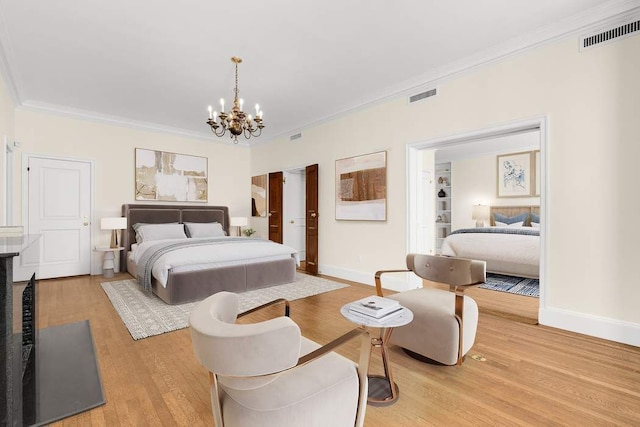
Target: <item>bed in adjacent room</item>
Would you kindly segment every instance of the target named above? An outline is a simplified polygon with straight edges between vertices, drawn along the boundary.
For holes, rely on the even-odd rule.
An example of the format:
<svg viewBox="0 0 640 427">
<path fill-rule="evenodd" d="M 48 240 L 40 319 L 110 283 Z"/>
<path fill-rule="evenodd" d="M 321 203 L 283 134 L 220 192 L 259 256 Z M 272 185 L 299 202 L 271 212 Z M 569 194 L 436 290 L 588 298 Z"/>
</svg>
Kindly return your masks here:
<svg viewBox="0 0 640 427">
<path fill-rule="evenodd" d="M 122 254 L 121 265 L 126 265 L 128 272 L 136 278 L 141 287 L 155 294 L 168 304 L 179 304 L 199 300 L 222 290 L 239 292 L 293 282 L 298 258 L 298 252 L 293 248 L 263 239 L 238 237 L 229 237 L 229 219 L 227 206 L 201 206 L 124 204 L 121 212 L 127 219 L 128 228 L 122 235 L 122 245 L 125 249 Z"/>
<path fill-rule="evenodd" d="M 538 278 L 540 263 L 539 206 L 500 207 L 493 206 L 490 212 L 490 227 L 460 229 L 453 232 L 442 242 L 441 255 L 484 260 L 487 264 L 487 272 L 530 278 Z"/>
</svg>

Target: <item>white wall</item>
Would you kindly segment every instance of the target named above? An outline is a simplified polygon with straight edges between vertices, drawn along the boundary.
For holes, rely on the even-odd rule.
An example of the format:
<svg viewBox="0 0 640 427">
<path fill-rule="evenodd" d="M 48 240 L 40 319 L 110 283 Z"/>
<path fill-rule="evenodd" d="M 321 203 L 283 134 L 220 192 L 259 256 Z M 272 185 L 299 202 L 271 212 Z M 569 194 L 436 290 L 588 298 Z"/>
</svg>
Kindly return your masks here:
<svg viewBox="0 0 640 427">
<path fill-rule="evenodd" d="M 5 84 L 4 80 L 0 77 L 0 195 L 0 225 L 5 225 L 6 217 L 5 213 L 7 201 L 5 192 L 5 171 L 6 151 L 4 143 L 5 136 L 10 145 L 14 140 L 14 106 Z"/>
<path fill-rule="evenodd" d="M 573 37 L 484 66 L 440 84 L 438 96 L 409 106 L 405 99 L 397 99 L 365 109 L 303 131 L 303 138 L 294 142 L 283 139 L 252 148 L 252 175 L 310 163 L 320 163 L 320 239 L 319 262 L 321 272 L 373 283 L 373 273 L 379 269 L 403 266 L 406 249 L 406 182 L 405 149 L 407 143 L 421 141 L 483 129 L 518 120 L 544 115 L 548 118 L 547 173 L 548 194 L 547 247 L 546 305 L 540 316 L 541 322 L 640 345 L 640 311 L 634 307 L 640 299 L 640 290 L 634 265 L 640 257 L 640 227 L 629 227 L 629 219 L 640 210 L 640 194 L 637 190 L 637 160 L 640 156 L 640 122 L 637 118 L 640 87 L 637 71 L 640 67 L 640 36 L 635 36 L 579 53 L 577 37 Z M 378 151 L 388 150 L 388 220 L 384 222 L 343 222 L 334 220 L 334 163 L 336 159 Z"/>
<path fill-rule="evenodd" d="M 18 109 L 15 114 L 15 135 L 22 145 L 14 154 L 16 176 L 14 193 L 15 219 L 22 222 L 22 174 L 22 159 L 24 154 L 35 154 L 91 160 L 95 161 L 93 235 L 93 245 L 104 246 L 109 244 L 109 233 L 102 231 L 99 226 L 100 218 L 106 216 L 119 216 L 123 203 L 135 203 L 134 184 L 135 148 L 144 148 L 208 157 L 208 205 L 228 205 L 232 216 L 250 216 L 250 164 L 249 149 L 215 142 L 186 138 L 158 132 L 144 131 L 55 115 L 32 112 Z M 101 253 L 95 253 L 93 259 L 92 272 L 98 275 L 101 271 Z"/>
</svg>

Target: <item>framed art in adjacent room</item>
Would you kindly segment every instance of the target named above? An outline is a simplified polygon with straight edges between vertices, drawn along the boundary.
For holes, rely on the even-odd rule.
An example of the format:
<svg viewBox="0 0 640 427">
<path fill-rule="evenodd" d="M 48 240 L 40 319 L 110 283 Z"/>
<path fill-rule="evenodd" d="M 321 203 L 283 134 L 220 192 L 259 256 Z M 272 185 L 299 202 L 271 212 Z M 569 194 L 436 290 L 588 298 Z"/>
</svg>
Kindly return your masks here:
<svg viewBox="0 0 640 427">
<path fill-rule="evenodd" d="M 251 194 L 252 216 L 257 217 L 267 217 L 267 175 L 266 175 L 254 176 L 251 179 Z"/>
<path fill-rule="evenodd" d="M 533 178 L 533 159 L 532 152 L 522 152 L 507 154 L 497 156 L 497 197 L 531 197 L 534 193 L 532 178 Z"/>
<path fill-rule="evenodd" d="M 335 172 L 336 176 L 335 207 L 335 214 L 336 220 L 355 220 L 386 221 L 386 201 L 387 195 L 386 172 L 386 151 L 336 160 Z"/>
<path fill-rule="evenodd" d="M 152 201 L 208 202 L 208 158 L 195 156 L 152 150 L 135 148 L 135 200 Z"/>
</svg>

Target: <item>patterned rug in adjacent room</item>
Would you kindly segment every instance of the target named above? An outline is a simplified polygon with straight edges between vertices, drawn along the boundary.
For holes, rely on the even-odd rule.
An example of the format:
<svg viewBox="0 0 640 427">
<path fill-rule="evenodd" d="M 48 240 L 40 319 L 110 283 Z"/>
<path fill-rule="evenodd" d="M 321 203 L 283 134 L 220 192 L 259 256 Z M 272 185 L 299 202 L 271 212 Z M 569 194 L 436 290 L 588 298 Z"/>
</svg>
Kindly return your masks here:
<svg viewBox="0 0 640 427">
<path fill-rule="evenodd" d="M 188 327 L 189 315 L 198 302 L 175 305 L 168 305 L 156 296 L 147 294 L 141 290 L 135 279 L 101 283 L 102 287 L 130 333 L 133 339 L 137 340 Z M 296 274 L 296 280 L 292 283 L 254 290 L 239 294 L 239 311 L 243 312 L 257 306 L 279 298 L 284 298 L 290 301 L 347 287 L 348 285 L 317 277 L 301 274 Z"/>
<path fill-rule="evenodd" d="M 539 279 L 526 278 L 487 273 L 487 279 L 485 284 L 478 286 L 481 288 L 522 295 L 535 297 L 539 297 Z"/>
</svg>

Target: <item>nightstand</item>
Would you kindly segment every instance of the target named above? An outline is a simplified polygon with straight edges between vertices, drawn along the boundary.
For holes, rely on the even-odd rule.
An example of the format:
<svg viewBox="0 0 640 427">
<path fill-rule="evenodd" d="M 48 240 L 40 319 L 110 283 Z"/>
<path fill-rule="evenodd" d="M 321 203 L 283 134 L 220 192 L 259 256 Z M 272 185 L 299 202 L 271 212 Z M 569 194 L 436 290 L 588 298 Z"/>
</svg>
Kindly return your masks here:
<svg viewBox="0 0 640 427">
<path fill-rule="evenodd" d="M 118 247 L 114 248 L 106 247 L 96 247 L 95 250 L 104 252 L 103 263 L 103 276 L 106 278 L 110 278 L 114 277 L 115 269 L 115 253 L 125 249 L 122 247 Z"/>
</svg>

